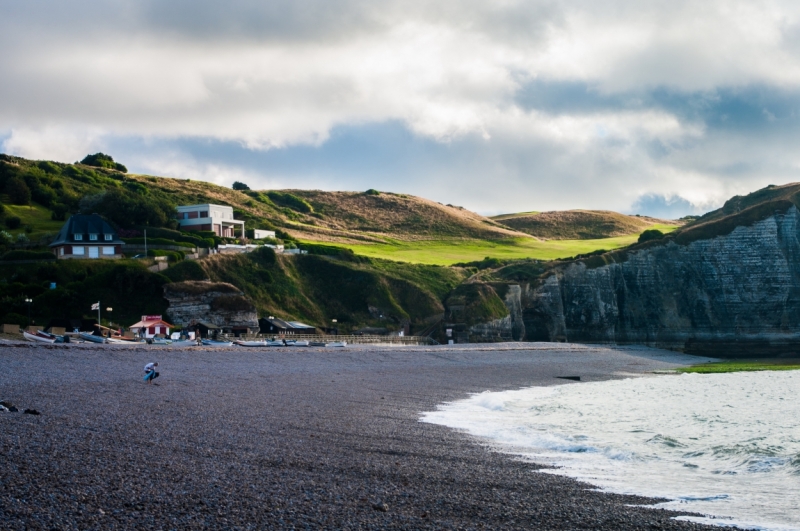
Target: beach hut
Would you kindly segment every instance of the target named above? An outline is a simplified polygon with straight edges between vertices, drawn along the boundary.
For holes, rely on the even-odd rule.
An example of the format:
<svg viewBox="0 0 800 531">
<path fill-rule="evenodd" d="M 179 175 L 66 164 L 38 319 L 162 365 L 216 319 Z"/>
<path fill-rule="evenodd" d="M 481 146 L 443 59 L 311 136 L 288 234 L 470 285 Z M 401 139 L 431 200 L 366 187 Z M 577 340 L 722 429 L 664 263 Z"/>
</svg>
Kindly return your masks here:
<svg viewBox="0 0 800 531">
<path fill-rule="evenodd" d="M 140 321 L 130 326 L 129 328 L 137 337 L 152 338 L 162 334 L 165 337 L 169 337 L 169 333 L 170 328 L 175 328 L 174 325 L 170 324 L 163 320 L 161 315 L 144 315 Z"/>
</svg>

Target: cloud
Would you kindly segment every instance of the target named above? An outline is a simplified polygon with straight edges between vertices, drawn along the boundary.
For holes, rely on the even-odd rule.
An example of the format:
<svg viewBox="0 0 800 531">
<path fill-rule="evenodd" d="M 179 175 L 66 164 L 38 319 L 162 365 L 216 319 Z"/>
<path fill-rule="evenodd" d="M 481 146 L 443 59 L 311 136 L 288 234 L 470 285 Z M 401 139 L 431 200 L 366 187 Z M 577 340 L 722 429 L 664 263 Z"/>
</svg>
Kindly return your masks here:
<svg viewBox="0 0 800 531">
<path fill-rule="evenodd" d="M 0 20 L 0 130 L 10 131 L 2 149 L 25 156 L 71 161 L 95 151 L 114 148 L 114 156 L 139 171 L 226 182 L 235 177 L 271 186 L 286 182 L 298 187 L 403 189 L 410 193 L 429 194 L 484 211 L 581 207 L 629 209 L 644 197 L 684 198 L 693 205 L 714 205 L 729 194 L 796 179 L 800 163 L 795 154 L 800 112 L 800 4 L 778 0 L 761 3 L 712 0 L 705 2 L 645 0 L 638 2 L 474 1 L 342 0 L 276 1 L 236 0 L 222 4 L 206 0 L 161 2 L 137 0 L 57 2 L 10 2 Z M 364 138 L 375 133 L 391 146 Z M 214 158 L 202 149 L 221 145 Z"/>
<path fill-rule="evenodd" d="M 634 203 L 632 207 L 632 213 L 636 213 L 658 218 L 667 219 L 677 219 L 689 215 L 697 215 L 705 213 L 707 210 L 701 207 L 694 205 L 684 198 L 677 196 L 668 196 L 653 194 L 647 194 L 638 198 Z"/>
</svg>

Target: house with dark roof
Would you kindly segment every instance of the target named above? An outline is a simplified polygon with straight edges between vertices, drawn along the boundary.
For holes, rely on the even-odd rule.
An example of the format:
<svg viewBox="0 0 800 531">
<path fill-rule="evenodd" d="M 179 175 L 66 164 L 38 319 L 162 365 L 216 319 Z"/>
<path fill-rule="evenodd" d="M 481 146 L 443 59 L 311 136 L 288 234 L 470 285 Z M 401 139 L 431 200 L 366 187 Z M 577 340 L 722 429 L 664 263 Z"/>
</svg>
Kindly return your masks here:
<svg viewBox="0 0 800 531">
<path fill-rule="evenodd" d="M 82 214 L 77 214 L 70 217 L 63 226 L 53 242 L 49 245 L 58 259 L 85 259 L 122 258 L 122 248 L 125 244 L 118 236 L 110 224 L 97 214 L 86 215 Z"/>
</svg>

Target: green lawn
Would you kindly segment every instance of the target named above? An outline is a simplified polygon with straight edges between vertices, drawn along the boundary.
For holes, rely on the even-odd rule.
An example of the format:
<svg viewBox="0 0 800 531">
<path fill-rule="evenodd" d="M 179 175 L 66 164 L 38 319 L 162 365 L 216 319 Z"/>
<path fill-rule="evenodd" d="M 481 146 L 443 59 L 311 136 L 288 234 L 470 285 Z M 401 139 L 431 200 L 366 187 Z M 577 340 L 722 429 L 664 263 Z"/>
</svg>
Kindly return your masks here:
<svg viewBox="0 0 800 531">
<path fill-rule="evenodd" d="M 796 370 L 800 369 L 800 360 L 795 359 L 793 360 L 766 360 L 760 361 L 746 360 L 728 361 L 709 363 L 696 365 L 686 368 L 678 369 L 678 372 L 695 373 L 723 373 L 749 371 L 759 371 Z"/>
<path fill-rule="evenodd" d="M 24 232 L 24 227 L 30 224 L 33 228 L 33 232 L 28 235 L 32 240 L 40 237 L 48 232 L 54 235 L 60 230 L 64 223 L 63 221 L 55 221 L 51 220 L 51 212 L 44 207 L 33 203 L 29 206 L 3 204 L 7 214 L 7 217 L 16 216 L 21 219 L 21 228 L 10 231 L 4 224 L 0 229 L 8 231 L 15 236 L 20 233 Z"/>
<path fill-rule="evenodd" d="M 638 234 L 625 236 L 592 240 L 559 240 L 539 241 L 533 238 L 516 238 L 496 241 L 478 240 L 431 240 L 411 242 L 399 241 L 383 244 L 340 244 L 361 255 L 407 262 L 442 265 L 451 265 L 455 263 L 477 261 L 489 257 L 501 259 L 518 259 L 531 258 L 545 260 L 569 257 L 602 249 L 610 250 L 629 245 L 638 241 Z M 654 225 L 647 228 L 655 228 L 667 232 L 674 230 L 677 226 L 665 225 Z"/>
</svg>

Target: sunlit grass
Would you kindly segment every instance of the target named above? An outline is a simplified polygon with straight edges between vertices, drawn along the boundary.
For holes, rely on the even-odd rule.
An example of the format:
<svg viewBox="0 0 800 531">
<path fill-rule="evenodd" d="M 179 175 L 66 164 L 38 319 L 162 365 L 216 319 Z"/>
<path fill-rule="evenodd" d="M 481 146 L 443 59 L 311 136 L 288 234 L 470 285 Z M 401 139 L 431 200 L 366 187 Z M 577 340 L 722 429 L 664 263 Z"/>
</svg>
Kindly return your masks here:
<svg viewBox="0 0 800 531">
<path fill-rule="evenodd" d="M 696 365 L 690 367 L 678 369 L 678 372 L 693 373 L 724 373 L 750 371 L 772 371 L 795 370 L 800 369 L 800 360 L 794 359 L 792 360 L 773 360 L 755 361 L 751 360 L 731 361 L 715 362 Z"/>
<path fill-rule="evenodd" d="M 32 226 L 33 231 L 29 236 L 33 238 L 49 232 L 55 235 L 61 228 L 65 222 L 51 220 L 51 212 L 44 207 L 36 204 L 31 204 L 30 206 L 5 204 L 4 207 L 7 217 L 15 216 L 21 218 L 21 224 L 19 228 L 12 231 L 3 225 L 0 229 L 8 231 L 14 235 L 24 232 L 24 228 L 28 225 Z"/>
<path fill-rule="evenodd" d="M 515 238 L 491 241 L 485 240 L 437 240 L 415 241 L 394 241 L 384 244 L 340 244 L 360 255 L 406 262 L 443 265 L 451 265 L 455 263 L 477 261 L 488 257 L 502 259 L 521 259 L 530 258 L 542 260 L 565 258 L 602 249 L 612 250 L 638 242 L 638 234 L 617 237 L 591 240 L 558 240 L 540 241 L 533 238 Z M 653 225 L 647 228 L 654 228 L 666 233 L 674 230 L 677 226 L 665 225 Z"/>
</svg>

